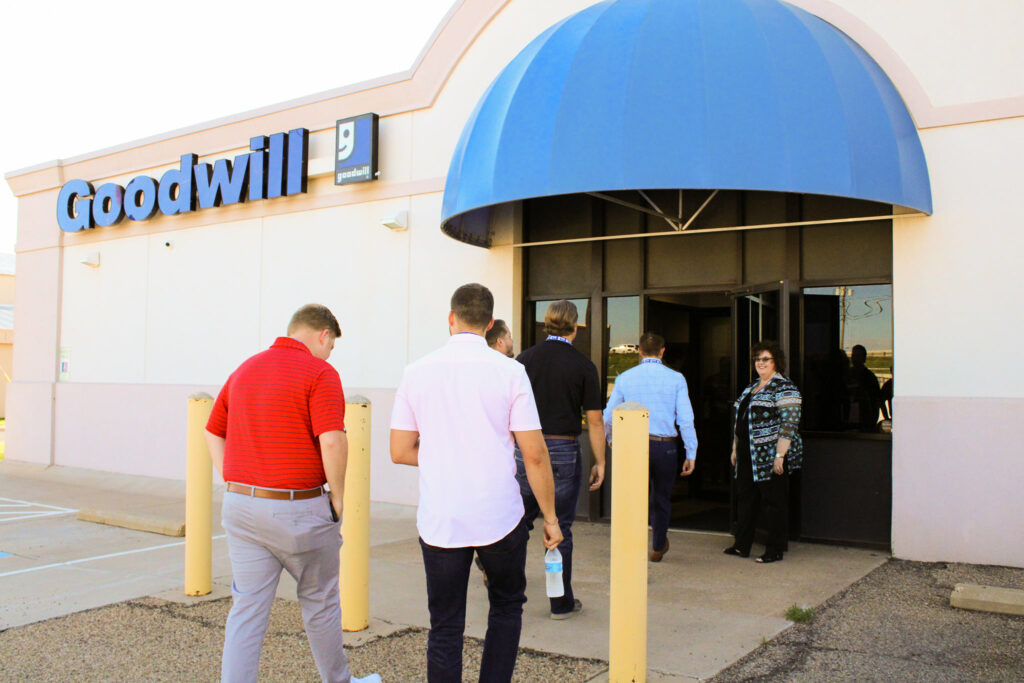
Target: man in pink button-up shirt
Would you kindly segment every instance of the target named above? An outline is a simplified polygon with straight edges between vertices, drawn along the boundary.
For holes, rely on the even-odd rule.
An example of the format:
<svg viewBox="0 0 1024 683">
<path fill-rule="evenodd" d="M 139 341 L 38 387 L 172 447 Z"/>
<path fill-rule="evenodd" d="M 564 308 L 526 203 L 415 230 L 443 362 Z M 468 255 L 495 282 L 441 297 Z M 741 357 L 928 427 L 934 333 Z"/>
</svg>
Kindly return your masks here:
<svg viewBox="0 0 1024 683">
<path fill-rule="evenodd" d="M 518 649 L 526 582 L 525 563 L 528 532 L 522 520 L 524 510 L 516 478 L 514 447 L 517 442 L 525 461 L 529 482 L 544 516 L 544 546 L 554 548 L 563 539 L 555 513 L 552 472 L 530 383 L 523 366 L 488 347 L 484 335 L 493 323 L 493 296 L 486 287 L 472 283 L 455 290 L 448 319 L 451 337 L 445 346 L 408 366 L 396 395 L 391 424 L 391 456 L 395 463 L 419 466 L 420 500 L 417 521 L 426 575 L 431 628 L 428 640 L 428 681 L 462 680 L 462 648 L 468 579 L 475 551 L 487 573 L 490 608 L 480 680 L 510 681 Z"/>
</svg>

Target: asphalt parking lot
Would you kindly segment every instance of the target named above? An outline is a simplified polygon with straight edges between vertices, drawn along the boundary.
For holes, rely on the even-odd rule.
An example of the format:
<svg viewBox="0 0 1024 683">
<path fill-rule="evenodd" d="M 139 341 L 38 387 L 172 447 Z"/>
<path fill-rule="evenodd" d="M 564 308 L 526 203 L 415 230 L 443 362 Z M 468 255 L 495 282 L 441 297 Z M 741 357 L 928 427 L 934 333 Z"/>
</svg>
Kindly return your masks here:
<svg viewBox="0 0 1024 683">
<path fill-rule="evenodd" d="M 956 609 L 949 606 L 950 594 L 957 582 L 1024 589 L 1024 569 L 947 563 L 927 563 L 892 560 L 821 605 L 810 623 L 796 624 L 711 679 L 716 683 L 752 681 L 775 683 L 798 681 L 935 681 L 1024 682 L 1024 617 Z"/>
</svg>

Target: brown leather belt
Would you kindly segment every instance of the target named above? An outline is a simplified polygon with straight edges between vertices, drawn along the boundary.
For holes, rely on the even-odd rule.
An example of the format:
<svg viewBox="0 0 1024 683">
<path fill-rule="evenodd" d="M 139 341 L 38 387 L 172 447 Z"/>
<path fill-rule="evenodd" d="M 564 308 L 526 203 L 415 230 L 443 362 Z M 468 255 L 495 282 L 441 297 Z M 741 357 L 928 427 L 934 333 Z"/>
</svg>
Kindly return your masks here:
<svg viewBox="0 0 1024 683">
<path fill-rule="evenodd" d="M 574 441 L 578 439 L 578 436 L 564 435 L 554 435 L 542 434 L 544 439 L 565 440 L 572 440 Z"/>
<path fill-rule="evenodd" d="M 649 437 L 650 441 L 665 442 L 675 441 L 676 437 L 674 436 L 668 436 L 650 435 Z"/>
<path fill-rule="evenodd" d="M 279 490 L 262 488 L 248 485 L 233 483 L 227 483 L 227 491 L 254 497 L 282 500 L 302 500 L 317 497 L 323 494 L 324 490 L 322 486 L 311 489 L 295 490 Z"/>
</svg>

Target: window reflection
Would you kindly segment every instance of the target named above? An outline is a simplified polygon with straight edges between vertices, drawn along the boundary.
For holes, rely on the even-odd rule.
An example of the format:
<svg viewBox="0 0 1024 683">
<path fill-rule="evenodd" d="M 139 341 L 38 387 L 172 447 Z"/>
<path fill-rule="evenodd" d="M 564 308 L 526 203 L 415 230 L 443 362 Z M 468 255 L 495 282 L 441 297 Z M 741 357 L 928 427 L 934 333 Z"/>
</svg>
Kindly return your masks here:
<svg viewBox="0 0 1024 683">
<path fill-rule="evenodd" d="M 590 352 L 589 309 L 589 299 L 569 299 L 577 307 L 578 317 L 577 325 L 578 327 L 577 334 L 573 342 L 574 347 L 589 358 Z M 536 344 L 545 340 L 547 336 L 544 327 L 544 318 L 549 305 L 558 300 L 534 301 L 534 322 L 532 343 Z"/>
<path fill-rule="evenodd" d="M 610 394 L 616 377 L 623 372 L 639 364 L 638 342 L 640 334 L 640 296 L 612 297 L 606 299 L 607 340 L 606 399 Z"/>
<path fill-rule="evenodd" d="M 804 289 L 805 349 L 804 386 L 804 421 L 807 429 L 821 431 L 887 432 L 891 429 L 893 372 L 892 313 L 892 285 L 838 285 Z"/>
</svg>

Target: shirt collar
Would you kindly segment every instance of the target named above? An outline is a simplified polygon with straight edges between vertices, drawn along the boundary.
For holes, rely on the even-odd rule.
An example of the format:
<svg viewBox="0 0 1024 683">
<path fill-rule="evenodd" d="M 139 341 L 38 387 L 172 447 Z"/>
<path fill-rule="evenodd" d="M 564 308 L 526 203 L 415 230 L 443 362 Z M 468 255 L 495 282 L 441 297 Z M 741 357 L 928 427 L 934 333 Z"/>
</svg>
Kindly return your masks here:
<svg viewBox="0 0 1024 683">
<path fill-rule="evenodd" d="M 308 347 L 303 343 L 289 337 L 278 337 L 273 344 L 271 348 L 286 348 L 303 351 L 312 355 Z"/>
<path fill-rule="evenodd" d="M 448 343 L 478 343 L 486 345 L 486 339 L 481 335 L 470 332 L 463 332 L 461 333 L 454 334 L 449 337 Z"/>
<path fill-rule="evenodd" d="M 663 364 L 662 360 L 658 358 L 644 358 L 641 360 L 641 364 Z"/>
</svg>

